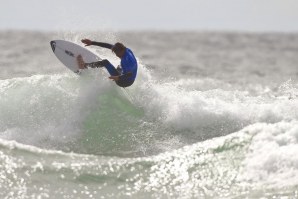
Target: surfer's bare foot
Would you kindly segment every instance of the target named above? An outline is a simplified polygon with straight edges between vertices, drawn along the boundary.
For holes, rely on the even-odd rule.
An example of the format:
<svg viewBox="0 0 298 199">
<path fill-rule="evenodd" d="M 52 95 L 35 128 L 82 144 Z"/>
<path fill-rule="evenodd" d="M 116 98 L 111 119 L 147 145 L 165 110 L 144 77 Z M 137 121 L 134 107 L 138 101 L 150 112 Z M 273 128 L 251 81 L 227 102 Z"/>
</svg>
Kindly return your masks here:
<svg viewBox="0 0 298 199">
<path fill-rule="evenodd" d="M 81 55 L 78 55 L 77 57 L 77 61 L 79 68 L 79 69 L 83 69 L 87 68 L 85 65 L 85 63 Z"/>
</svg>

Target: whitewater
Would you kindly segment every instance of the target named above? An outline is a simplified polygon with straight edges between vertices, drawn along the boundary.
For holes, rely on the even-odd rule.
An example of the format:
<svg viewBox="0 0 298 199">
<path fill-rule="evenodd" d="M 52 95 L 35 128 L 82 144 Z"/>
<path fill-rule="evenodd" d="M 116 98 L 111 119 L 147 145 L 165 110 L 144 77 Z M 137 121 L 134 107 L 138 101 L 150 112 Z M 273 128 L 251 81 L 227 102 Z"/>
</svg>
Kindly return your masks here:
<svg viewBox="0 0 298 199">
<path fill-rule="evenodd" d="M 101 33 L 56 32 L 1 31 L 0 39 L 0 198 L 183 198 L 298 198 L 298 86 L 297 82 L 298 72 L 298 34 L 274 33 L 165 32 L 143 32 Z M 88 69 L 80 75 L 74 74 L 62 65 L 51 51 L 49 42 L 54 39 L 64 39 L 80 44 L 81 38 L 90 38 L 94 40 L 113 43 L 121 41 L 134 51 L 139 63 L 138 76 L 134 85 L 128 88 L 119 88 L 108 77 L 108 73 L 102 69 Z M 117 65 L 120 61 L 110 51 L 96 47 L 89 47 L 93 52 Z"/>
</svg>

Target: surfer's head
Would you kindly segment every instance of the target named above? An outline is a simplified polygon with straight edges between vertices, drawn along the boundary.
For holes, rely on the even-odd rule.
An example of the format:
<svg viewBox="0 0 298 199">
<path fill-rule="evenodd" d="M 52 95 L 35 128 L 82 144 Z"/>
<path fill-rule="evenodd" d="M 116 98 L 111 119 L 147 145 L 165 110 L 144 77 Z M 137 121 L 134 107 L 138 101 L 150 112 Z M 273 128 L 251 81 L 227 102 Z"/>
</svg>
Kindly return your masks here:
<svg viewBox="0 0 298 199">
<path fill-rule="evenodd" d="M 126 48 L 122 43 L 117 42 L 117 44 L 116 42 L 112 48 L 112 50 L 116 55 L 117 57 L 122 58 L 123 54 L 124 55 Z"/>
</svg>

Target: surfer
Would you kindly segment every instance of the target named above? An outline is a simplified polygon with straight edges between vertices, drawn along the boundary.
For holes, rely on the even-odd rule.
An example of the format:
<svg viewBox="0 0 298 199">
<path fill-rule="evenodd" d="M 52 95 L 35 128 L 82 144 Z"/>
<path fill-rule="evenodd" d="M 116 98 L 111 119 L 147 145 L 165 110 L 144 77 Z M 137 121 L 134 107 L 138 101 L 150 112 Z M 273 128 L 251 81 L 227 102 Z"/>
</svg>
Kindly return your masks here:
<svg viewBox="0 0 298 199">
<path fill-rule="evenodd" d="M 95 45 L 98 46 L 105 48 L 111 49 L 113 53 L 115 53 L 116 56 L 121 59 L 121 65 L 117 67 L 117 69 L 106 59 L 96 62 L 89 63 L 85 63 L 81 55 L 78 56 L 77 59 L 79 66 L 80 69 L 86 69 L 87 67 L 96 68 L 105 67 L 111 76 L 109 78 L 115 81 L 118 86 L 122 87 L 126 87 L 130 86 L 134 83 L 137 73 L 137 67 L 138 69 L 137 61 L 132 51 L 121 43 L 115 43 L 114 45 L 106 43 L 100 42 L 92 41 L 88 39 L 84 39 L 80 41 L 85 44 L 85 46 Z"/>
</svg>

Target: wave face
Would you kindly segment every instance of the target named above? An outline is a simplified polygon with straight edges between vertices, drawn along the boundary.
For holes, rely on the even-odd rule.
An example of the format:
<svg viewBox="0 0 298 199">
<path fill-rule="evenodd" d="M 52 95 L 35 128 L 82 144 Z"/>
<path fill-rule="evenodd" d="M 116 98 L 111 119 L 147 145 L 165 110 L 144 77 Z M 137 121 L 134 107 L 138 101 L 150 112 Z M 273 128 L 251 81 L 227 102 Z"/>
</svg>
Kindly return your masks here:
<svg viewBox="0 0 298 199">
<path fill-rule="evenodd" d="M 266 69 L 252 72 L 247 64 L 257 62 L 261 63 L 259 56 L 272 56 L 284 50 L 287 42 L 297 37 L 292 35 L 269 35 L 270 40 L 282 45 L 282 49 L 276 48 L 272 51 L 272 44 L 258 42 L 263 41 L 264 35 L 243 35 L 215 34 L 212 41 L 209 35 L 190 33 L 171 35 L 148 33 L 143 35 L 154 48 L 154 41 L 164 37 L 182 37 L 199 41 L 214 54 L 218 55 L 221 48 L 226 47 L 230 54 L 235 55 L 235 61 L 242 57 L 244 65 L 239 66 L 244 71 L 233 72 L 231 76 L 246 74 L 242 78 L 228 80 L 230 69 L 222 62 L 222 68 L 217 70 L 213 68 L 214 74 L 207 77 L 203 75 L 191 74 L 195 67 L 206 74 L 212 69 L 204 69 L 198 60 L 189 55 L 189 61 L 193 66 L 186 67 L 184 73 L 176 77 L 183 64 L 179 63 L 166 71 L 145 65 L 140 61 L 138 77 L 134 85 L 126 89 L 120 88 L 108 79 L 106 71 L 99 69 L 88 69 L 79 76 L 66 70 L 57 69 L 60 63 L 46 63 L 54 67 L 41 69 L 40 74 L 31 74 L 30 59 L 25 62 L 30 70 L 26 70 L 20 75 L 11 71 L 9 77 L 3 72 L 0 87 L 0 198 L 173 198 L 243 198 L 278 197 L 293 198 L 297 197 L 298 175 L 298 159 L 295 154 L 298 149 L 298 139 L 297 84 L 294 80 L 288 79 L 293 60 L 292 55 L 297 49 L 289 48 L 286 53 L 280 55 L 283 65 L 288 59 L 287 69 L 278 76 L 270 70 L 272 60 L 264 61 Z M 189 53 L 194 52 L 205 64 L 212 59 L 206 56 L 206 52 L 191 48 Z M 1 67 L 8 63 L 17 71 L 19 67 L 14 65 L 11 59 L 22 59 L 10 56 L 2 58 Z M 40 64 L 49 59 L 47 53 L 51 51 L 49 45 L 47 50 L 41 52 L 41 58 L 36 60 Z M 44 40 L 42 33 L 26 33 L 26 36 Z M 235 54 L 231 54 L 243 44 L 250 46 Z M 139 56 L 152 61 L 151 51 Z M 104 51 L 103 56 L 117 63 L 112 56 Z M 258 81 L 263 71 L 269 71 L 262 81 Z M 262 45 L 260 53 L 253 54 L 257 45 Z M 4 52 L 8 55 L 14 50 L 3 48 Z M 124 34 L 120 36 L 129 43 L 128 36 Z M 130 45 L 141 46 L 142 40 Z M 231 46 L 227 46 L 232 36 L 234 39 Z M 13 32 L 18 37 L 22 38 L 21 33 Z M 30 56 L 34 56 L 34 52 L 28 52 Z M 251 63 L 247 56 L 253 57 Z M 215 43 L 219 49 L 213 49 Z M 49 41 L 53 35 L 47 36 Z M 77 38 L 69 38 L 75 42 Z M 1 33 L 8 37 L 8 33 Z"/>
</svg>

